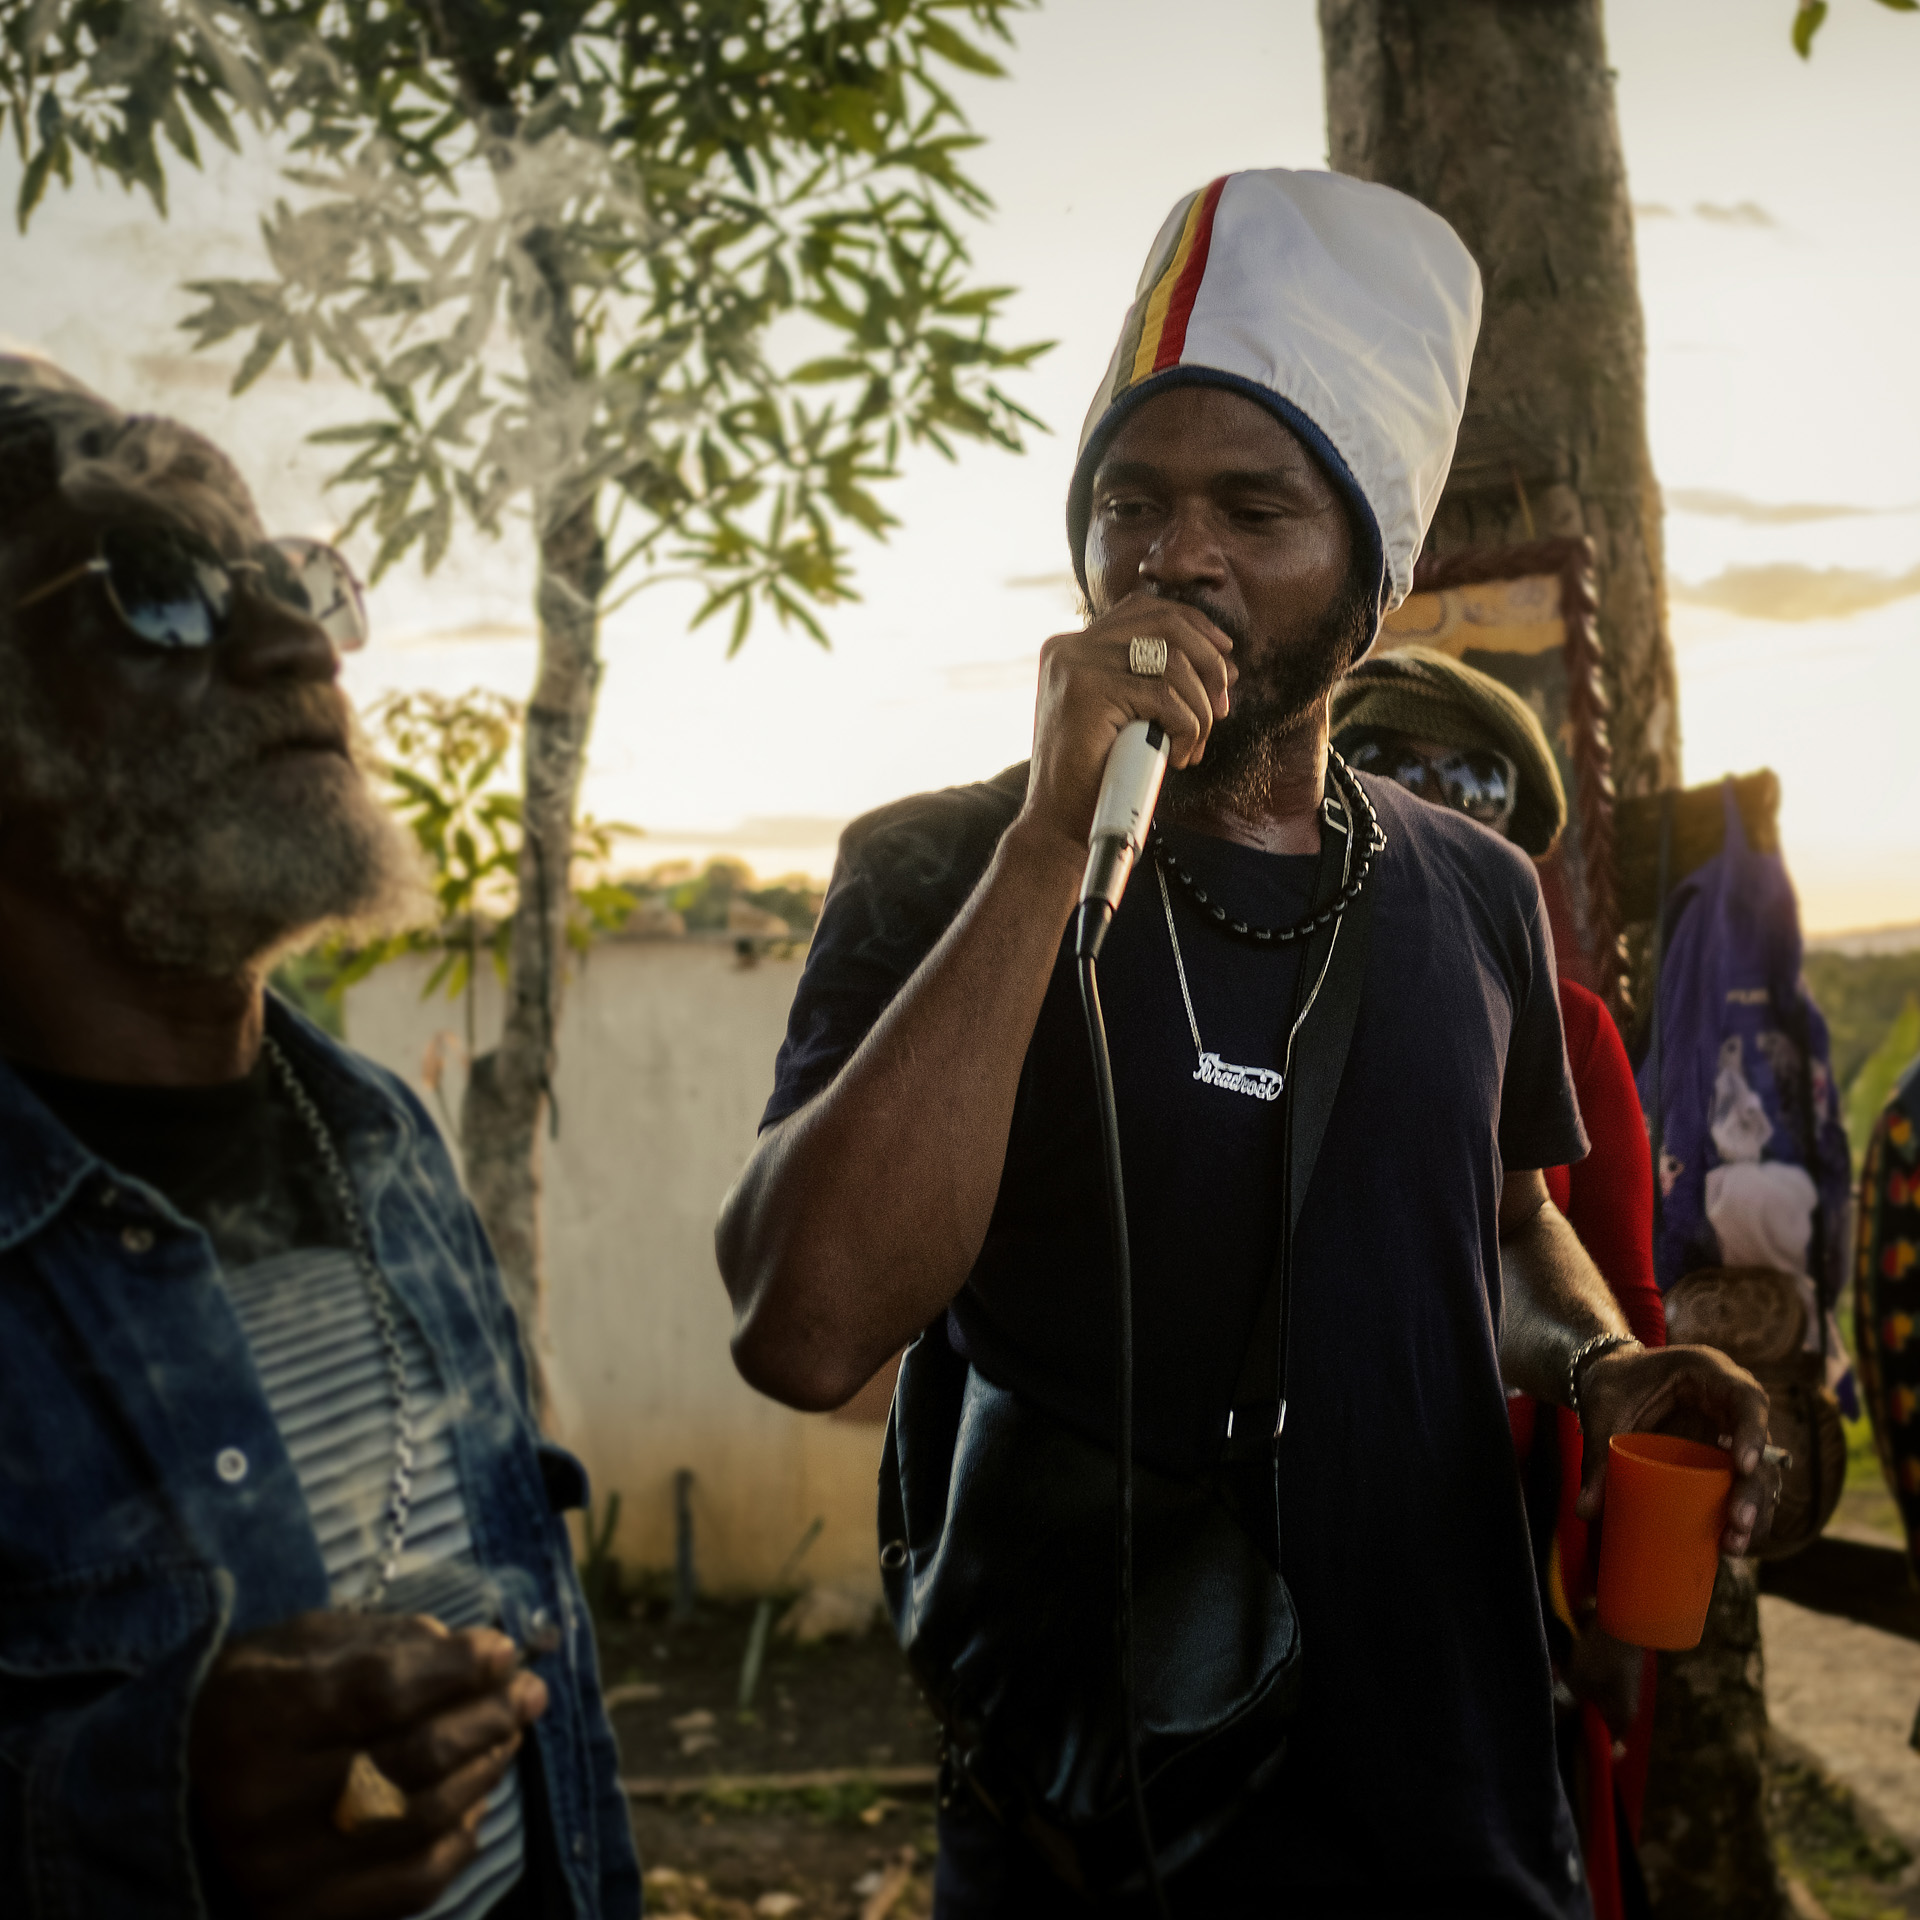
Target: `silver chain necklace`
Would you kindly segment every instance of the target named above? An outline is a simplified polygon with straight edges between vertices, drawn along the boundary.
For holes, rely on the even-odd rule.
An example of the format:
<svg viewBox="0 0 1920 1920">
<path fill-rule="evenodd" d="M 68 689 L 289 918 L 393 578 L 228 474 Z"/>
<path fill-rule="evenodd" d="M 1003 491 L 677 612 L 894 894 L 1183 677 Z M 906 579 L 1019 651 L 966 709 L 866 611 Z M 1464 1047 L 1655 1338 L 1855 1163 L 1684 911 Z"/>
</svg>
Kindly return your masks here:
<svg viewBox="0 0 1920 1920">
<path fill-rule="evenodd" d="M 1288 1034 L 1280 1069 L 1236 1066 L 1205 1050 L 1197 1022 L 1177 933 L 1164 857 L 1154 862 L 1174 963 L 1198 1064 L 1192 1078 L 1225 1091 L 1239 1093 L 1264 1101 L 1277 1101 L 1284 1091 L 1294 1045 L 1326 979 L 1344 918 L 1346 900 L 1343 896 L 1331 911 L 1332 937 L 1315 982 Z M 1345 809 L 1346 829 L 1342 860 L 1343 893 L 1351 867 L 1355 838 L 1351 809 Z"/>
<path fill-rule="evenodd" d="M 324 1120 L 279 1045 L 269 1035 L 262 1042 L 269 1064 L 310 1136 L 332 1192 L 341 1225 L 346 1232 L 354 1262 L 362 1280 L 386 1362 L 394 1419 L 394 1465 L 386 1506 L 386 1531 L 372 1584 L 354 1605 L 361 1612 L 376 1606 L 395 1576 L 405 1541 L 412 1497 L 415 1458 L 413 1416 L 395 1301 L 373 1254 L 371 1239 L 348 1174 Z"/>
</svg>

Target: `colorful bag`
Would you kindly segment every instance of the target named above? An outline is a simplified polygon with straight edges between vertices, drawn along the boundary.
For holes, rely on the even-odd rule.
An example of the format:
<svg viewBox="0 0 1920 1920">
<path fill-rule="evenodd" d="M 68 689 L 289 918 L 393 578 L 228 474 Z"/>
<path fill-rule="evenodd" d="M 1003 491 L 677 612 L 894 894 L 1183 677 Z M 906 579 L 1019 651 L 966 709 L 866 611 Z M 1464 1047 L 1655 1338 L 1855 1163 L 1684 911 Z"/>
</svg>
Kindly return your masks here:
<svg viewBox="0 0 1920 1920">
<path fill-rule="evenodd" d="M 1781 858 L 1750 847 L 1730 779 L 1724 788 L 1724 849 L 1682 880 L 1667 905 L 1653 1038 L 1636 1078 L 1657 1158 L 1655 1273 L 1663 1292 L 1700 1268 L 1771 1268 L 1798 1276 L 1807 1308 L 1808 1346 L 1828 1359 L 1828 1379 L 1851 1414 L 1858 1411 L 1852 1381 L 1830 1312 L 1849 1271 L 1850 1156 L 1832 1082 L 1828 1030 L 1801 977 L 1802 943 L 1795 896 Z"/>
<path fill-rule="evenodd" d="M 1900 1512 L 1915 1573 L 1920 1577 L 1920 1060 L 1904 1076 L 1874 1127 L 1862 1176 L 1856 1282 L 1856 1340 L 1863 1386 L 1883 1467 Z M 1915 1719 L 1915 1745 L 1920 1748 L 1920 1718 Z"/>
</svg>

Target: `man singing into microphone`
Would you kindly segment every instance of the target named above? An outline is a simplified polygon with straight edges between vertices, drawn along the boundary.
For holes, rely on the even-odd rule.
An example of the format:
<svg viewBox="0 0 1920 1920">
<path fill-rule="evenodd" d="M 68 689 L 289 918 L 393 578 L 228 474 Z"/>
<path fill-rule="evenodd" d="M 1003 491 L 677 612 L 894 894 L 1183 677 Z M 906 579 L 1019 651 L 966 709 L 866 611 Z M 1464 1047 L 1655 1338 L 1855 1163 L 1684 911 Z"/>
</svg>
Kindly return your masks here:
<svg viewBox="0 0 1920 1920">
<path fill-rule="evenodd" d="M 1067 505 L 1071 555 L 1092 617 L 1043 647 L 1032 760 L 981 784 L 901 801 L 850 826 L 795 1004 L 761 1138 L 717 1230 L 742 1375 L 795 1407 L 833 1408 L 926 1328 L 995 1386 L 1109 1447 L 1115 1431 L 1113 1292 L 1097 1113 L 1068 932 L 1107 755 L 1128 722 L 1157 721 L 1172 743 L 1156 838 L 1119 906 L 1100 960 L 1128 1191 L 1136 1322 L 1137 1460 L 1170 1475 L 1208 1475 L 1283 1230 L 1283 1101 L 1265 1096 L 1315 1017 L 1293 930 L 1311 915 L 1330 811 L 1326 696 L 1402 598 L 1451 461 L 1480 308 L 1478 272 L 1447 224 L 1394 191 L 1333 175 L 1269 170 L 1231 175 L 1182 201 L 1161 230 L 1084 433 Z M 1371 928 L 1350 1043 L 1294 1236 L 1289 1404 L 1277 1449 L 1279 1562 L 1298 1614 L 1304 1687 L 1273 1782 L 1167 1884 L 1177 1913 L 1582 1915 L 1589 1903 L 1555 1767 L 1550 1680 L 1504 1408 L 1503 1382 L 1580 1411 L 1596 1508 L 1607 1438 L 1687 1412 L 1730 1441 L 1736 1478 L 1723 1548 L 1743 1553 L 1771 1516 L 1763 1392 L 1706 1349 L 1642 1350 L 1547 1194 L 1540 1171 L 1585 1153 L 1564 1053 L 1545 917 L 1531 864 L 1473 821 L 1362 780 L 1386 841 L 1366 874 Z M 937 1913 L 947 1917 L 1132 1912 L 1070 1891 L 1029 1837 L 956 1782 L 943 1798 Z"/>
</svg>

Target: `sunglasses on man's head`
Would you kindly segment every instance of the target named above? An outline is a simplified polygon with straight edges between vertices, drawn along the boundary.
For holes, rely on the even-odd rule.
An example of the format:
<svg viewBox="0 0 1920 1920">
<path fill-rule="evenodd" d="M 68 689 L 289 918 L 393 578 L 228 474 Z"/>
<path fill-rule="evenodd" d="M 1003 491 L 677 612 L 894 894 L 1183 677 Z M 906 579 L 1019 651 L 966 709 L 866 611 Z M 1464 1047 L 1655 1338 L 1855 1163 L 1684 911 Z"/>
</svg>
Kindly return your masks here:
<svg viewBox="0 0 1920 1920">
<path fill-rule="evenodd" d="M 46 600 L 86 577 L 98 577 L 117 616 L 139 639 L 164 649 L 195 649 L 213 646 L 229 626 L 240 576 L 246 576 L 274 601 L 316 622 L 339 652 L 357 649 L 368 640 L 368 624 L 361 586 L 343 555 L 321 542 L 289 536 L 258 545 L 243 559 L 226 559 L 206 540 L 183 528 L 147 525 L 108 528 L 101 534 L 95 557 L 36 588 L 14 604 L 19 611 Z"/>
<path fill-rule="evenodd" d="M 1362 732 L 1343 748 L 1344 756 L 1352 767 L 1393 781 L 1422 799 L 1458 811 L 1496 831 L 1504 831 L 1517 803 L 1518 769 L 1509 756 L 1492 749 L 1457 750 L 1437 755 L 1426 753 L 1405 736 L 1384 732 Z"/>
</svg>

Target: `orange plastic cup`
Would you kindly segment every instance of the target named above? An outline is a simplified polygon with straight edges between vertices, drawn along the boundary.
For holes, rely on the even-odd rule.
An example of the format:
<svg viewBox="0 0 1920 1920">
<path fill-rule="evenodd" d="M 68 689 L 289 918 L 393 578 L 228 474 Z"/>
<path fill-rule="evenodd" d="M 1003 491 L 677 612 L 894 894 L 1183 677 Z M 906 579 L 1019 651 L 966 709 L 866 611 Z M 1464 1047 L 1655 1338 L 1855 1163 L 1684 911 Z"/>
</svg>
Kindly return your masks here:
<svg viewBox="0 0 1920 1920">
<path fill-rule="evenodd" d="M 1713 1446 L 1661 1434 L 1635 1433 L 1611 1439 L 1598 1582 L 1598 1618 L 1603 1629 L 1617 1639 L 1646 1648 L 1674 1651 L 1694 1648 L 1701 1639 L 1719 1561 L 1719 1542 L 1725 1526 L 1733 1476 L 1728 1454 Z"/>
</svg>

